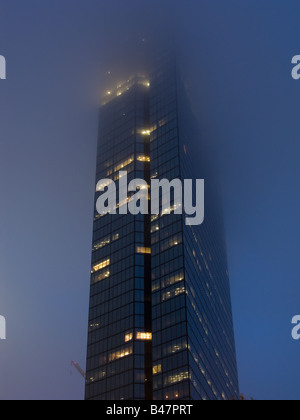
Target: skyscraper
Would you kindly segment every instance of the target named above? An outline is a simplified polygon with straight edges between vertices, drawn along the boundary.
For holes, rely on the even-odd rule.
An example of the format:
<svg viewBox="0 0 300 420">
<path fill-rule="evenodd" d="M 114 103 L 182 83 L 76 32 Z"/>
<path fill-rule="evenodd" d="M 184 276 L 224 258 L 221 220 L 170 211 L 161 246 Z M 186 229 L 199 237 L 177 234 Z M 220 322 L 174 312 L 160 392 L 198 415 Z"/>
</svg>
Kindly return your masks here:
<svg viewBox="0 0 300 420">
<path fill-rule="evenodd" d="M 204 178 L 206 182 L 206 218 L 201 226 L 185 226 L 183 215 L 168 214 L 152 215 L 98 215 L 95 209 L 91 282 L 87 368 L 86 399 L 103 400 L 197 400 L 230 399 L 238 396 L 238 384 L 229 282 L 220 202 L 211 165 L 190 107 L 184 87 L 173 60 L 166 56 L 149 75 L 136 75 L 108 91 L 100 115 L 96 182 L 109 178 L 116 182 L 118 192 L 120 171 L 128 171 L 128 182 L 136 178 L 144 179 L 149 184 L 153 178 L 170 180 Z M 171 212 L 177 203 L 173 196 Z"/>
</svg>

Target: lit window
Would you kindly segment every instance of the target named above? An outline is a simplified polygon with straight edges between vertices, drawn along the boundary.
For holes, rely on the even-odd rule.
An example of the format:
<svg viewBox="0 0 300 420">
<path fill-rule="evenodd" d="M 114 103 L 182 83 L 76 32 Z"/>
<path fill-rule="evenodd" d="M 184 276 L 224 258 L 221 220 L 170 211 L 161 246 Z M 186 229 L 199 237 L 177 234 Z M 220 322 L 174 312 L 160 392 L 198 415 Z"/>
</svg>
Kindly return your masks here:
<svg viewBox="0 0 300 420">
<path fill-rule="evenodd" d="M 108 259 L 104 261 L 93 266 L 92 270 L 92 274 L 105 268 L 110 265 L 110 259 Z"/>
<path fill-rule="evenodd" d="M 143 247 L 137 247 L 136 252 L 139 254 L 151 254 L 151 248 Z"/>
<path fill-rule="evenodd" d="M 136 336 L 137 340 L 151 341 L 152 339 L 152 333 L 138 332 Z"/>
<path fill-rule="evenodd" d="M 108 237 L 106 238 L 101 241 L 96 243 L 93 248 L 93 251 L 96 251 L 104 247 L 109 244 L 110 244 L 110 237 Z"/>
<path fill-rule="evenodd" d="M 166 348 L 167 355 L 172 354 L 174 354 L 180 351 L 188 348 L 188 346 L 185 340 L 181 341 L 183 342 L 179 342 L 175 344 L 170 346 Z"/>
<path fill-rule="evenodd" d="M 162 297 L 162 301 L 165 301 L 177 296 L 178 296 L 186 292 L 186 291 L 185 287 L 182 287 L 163 293 Z"/>
<path fill-rule="evenodd" d="M 120 163 L 114 167 L 114 172 L 117 172 L 121 170 L 122 169 L 123 169 L 131 164 L 134 160 L 134 159 L 135 158 L 131 157 L 126 160 Z M 108 175 L 109 177 L 109 174 Z"/>
<path fill-rule="evenodd" d="M 126 348 L 117 352 L 113 353 L 109 355 L 109 362 L 110 362 L 123 358 L 127 357 L 132 354 L 133 354 L 133 348 L 131 347 L 127 347 L 129 348 Z"/>
<path fill-rule="evenodd" d="M 162 371 L 162 365 L 160 364 L 153 367 L 153 375 L 156 375 L 161 373 Z"/>
<path fill-rule="evenodd" d="M 165 380 L 165 385 L 169 385 L 184 381 L 185 380 L 190 379 L 190 375 L 189 372 L 183 372 L 176 375 L 167 377 Z"/>
<path fill-rule="evenodd" d="M 96 251 L 110 244 L 110 243 L 115 241 L 119 239 L 119 234 L 116 234 L 111 237 L 113 238 L 107 237 L 100 241 L 96 243 L 93 247 L 93 251 Z"/>
<path fill-rule="evenodd" d="M 126 334 L 125 337 L 125 342 L 129 342 L 132 341 L 133 337 L 133 333 L 128 333 L 130 334 Z"/>
<path fill-rule="evenodd" d="M 151 135 L 151 131 L 149 130 L 144 130 L 140 133 L 145 136 L 150 136 Z"/>
<path fill-rule="evenodd" d="M 90 323 L 90 328 L 97 328 L 101 325 L 98 323 L 92 323 L 91 325 Z"/>
<path fill-rule="evenodd" d="M 151 160 L 149 156 L 141 155 L 137 157 L 137 160 L 140 162 L 151 162 Z"/>
</svg>

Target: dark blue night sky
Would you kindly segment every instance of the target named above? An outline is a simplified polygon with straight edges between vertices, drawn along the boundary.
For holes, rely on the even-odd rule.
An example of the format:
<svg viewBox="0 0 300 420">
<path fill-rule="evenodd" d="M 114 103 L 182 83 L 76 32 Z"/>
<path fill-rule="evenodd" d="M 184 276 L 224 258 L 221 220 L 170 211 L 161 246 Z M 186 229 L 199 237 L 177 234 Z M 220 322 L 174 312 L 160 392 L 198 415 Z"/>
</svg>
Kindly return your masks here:
<svg viewBox="0 0 300 420">
<path fill-rule="evenodd" d="M 201 128 L 203 138 L 212 147 L 219 162 L 223 190 L 225 219 L 241 392 L 257 399 L 299 399 L 300 343 L 291 339 L 292 316 L 300 314 L 299 256 L 300 252 L 300 164 L 299 119 L 300 81 L 291 79 L 292 57 L 300 54 L 299 0 L 179 0 L 43 0 L 0 0 L 0 53 L 7 59 L 7 81 L 0 80 L 0 314 L 7 318 L 7 341 L 0 341 L 0 399 L 83 399 L 84 383 L 75 371 L 70 376 L 70 360 L 76 360 L 85 367 L 96 144 L 100 90 L 106 72 L 133 59 L 135 46 L 141 38 L 155 34 L 162 44 L 171 32 L 177 43 L 182 71 L 189 82 L 189 91 Z"/>
</svg>

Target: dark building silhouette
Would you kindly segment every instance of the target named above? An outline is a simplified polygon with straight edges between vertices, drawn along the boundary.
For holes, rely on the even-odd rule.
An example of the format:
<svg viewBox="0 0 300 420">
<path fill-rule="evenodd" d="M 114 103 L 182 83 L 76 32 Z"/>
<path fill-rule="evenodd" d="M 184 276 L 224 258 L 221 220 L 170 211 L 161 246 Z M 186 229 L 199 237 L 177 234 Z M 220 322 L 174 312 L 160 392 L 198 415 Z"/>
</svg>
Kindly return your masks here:
<svg viewBox="0 0 300 420">
<path fill-rule="evenodd" d="M 87 366 L 86 400 L 207 400 L 236 398 L 239 394 L 226 249 L 218 188 L 208 148 L 202 144 L 196 120 L 193 116 L 183 83 L 178 75 L 174 61 L 166 56 L 149 75 L 136 75 L 107 93 L 100 115 L 96 181 L 107 178 L 114 180 L 118 188 L 120 171 L 128 171 L 128 182 L 136 178 L 144 179 L 150 185 L 151 179 L 189 179 L 204 178 L 206 183 L 205 222 L 200 226 L 186 226 L 184 215 L 113 215 L 99 216 L 95 208 Z M 171 211 L 177 205 L 173 196 Z"/>
</svg>

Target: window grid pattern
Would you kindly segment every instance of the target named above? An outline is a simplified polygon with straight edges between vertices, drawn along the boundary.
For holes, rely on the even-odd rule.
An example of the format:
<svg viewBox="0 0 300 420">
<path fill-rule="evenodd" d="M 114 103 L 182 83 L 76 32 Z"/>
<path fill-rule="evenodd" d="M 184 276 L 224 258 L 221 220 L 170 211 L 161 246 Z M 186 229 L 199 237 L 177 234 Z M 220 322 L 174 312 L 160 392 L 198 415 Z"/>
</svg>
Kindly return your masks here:
<svg viewBox="0 0 300 420">
<path fill-rule="evenodd" d="M 147 362 L 152 353 L 151 326 L 149 319 L 151 307 L 151 279 L 150 272 L 151 256 L 149 252 L 150 244 L 150 217 L 140 215 L 136 216 L 109 215 L 98 217 L 95 206 L 89 324 L 86 385 L 86 400 L 134 400 L 149 398 L 149 386 L 152 374 L 152 363 Z M 129 183 L 134 178 L 150 179 L 150 163 L 148 158 L 142 159 L 143 156 L 149 157 L 149 137 L 142 134 L 143 128 L 149 124 L 148 117 L 148 86 L 136 85 L 128 92 L 110 102 L 101 108 L 100 117 L 96 183 L 101 179 L 109 178 L 117 182 L 117 197 L 119 193 L 119 171 L 127 170 Z M 100 194 L 96 191 L 95 202 Z M 141 250 L 149 251 L 142 253 Z M 149 379 L 149 369 L 151 374 Z"/>
</svg>

